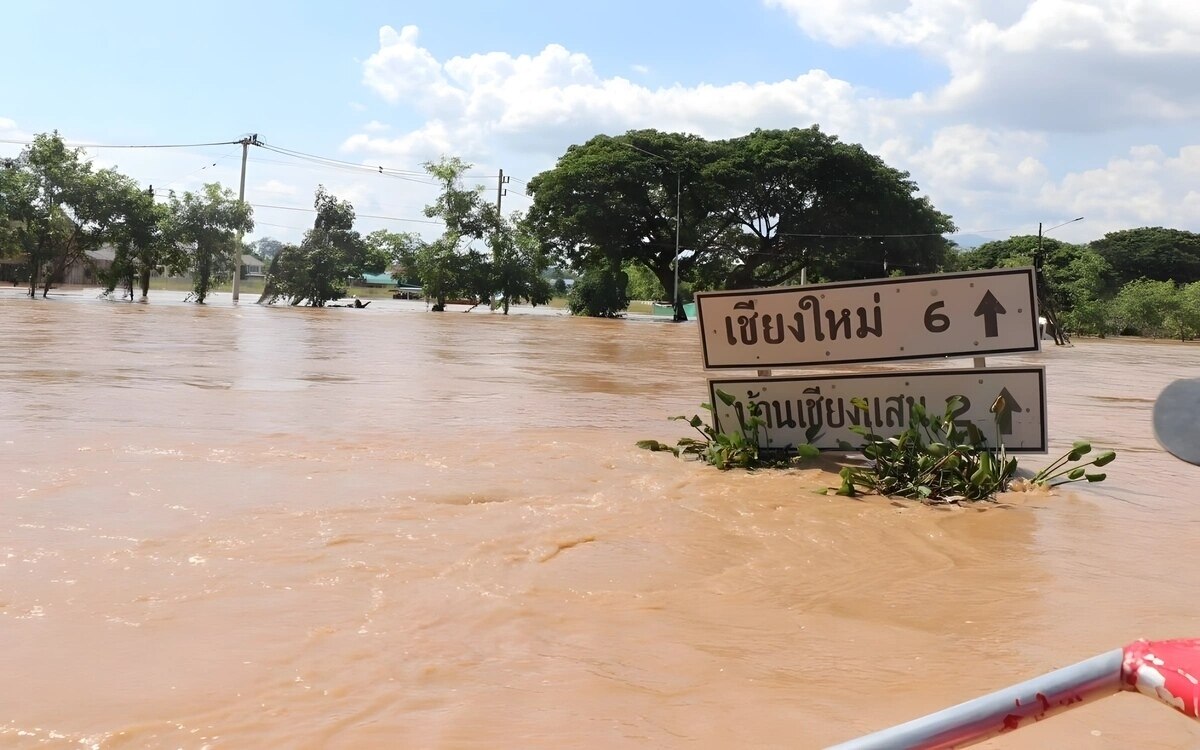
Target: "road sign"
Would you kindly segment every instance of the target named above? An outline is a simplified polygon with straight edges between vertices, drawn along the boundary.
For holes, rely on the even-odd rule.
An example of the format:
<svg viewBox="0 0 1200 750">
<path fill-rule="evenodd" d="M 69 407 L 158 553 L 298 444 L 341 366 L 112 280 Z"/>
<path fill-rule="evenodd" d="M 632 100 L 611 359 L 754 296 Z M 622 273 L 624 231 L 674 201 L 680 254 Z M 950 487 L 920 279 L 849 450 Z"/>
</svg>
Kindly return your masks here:
<svg viewBox="0 0 1200 750">
<path fill-rule="evenodd" d="M 891 437 L 908 428 L 911 404 L 921 403 L 932 413 L 942 413 L 950 396 L 960 396 L 963 405 L 955 415 L 955 422 L 974 422 L 994 448 L 998 435 L 1008 452 L 1043 453 L 1047 451 L 1046 398 L 1044 367 L 907 371 L 907 372 L 709 380 L 709 389 L 718 431 L 737 431 L 740 419 L 750 415 L 750 402 L 758 405 L 767 426 L 758 438 L 761 447 L 783 448 L 804 443 L 806 430 L 813 424 L 820 427 L 820 435 L 813 444 L 822 449 L 837 449 L 839 440 L 858 446 L 864 441 L 849 428 L 859 424 L 884 437 Z M 1000 413 L 999 426 L 990 410 L 999 395 L 1004 397 L 1004 410 Z M 716 396 L 717 389 L 736 397 L 731 407 Z M 851 404 L 851 399 L 864 398 L 868 407 L 865 412 Z"/>
<path fill-rule="evenodd" d="M 758 369 L 945 357 L 969 357 L 1040 350 L 1040 341 L 1034 268 L 1024 268 L 917 276 L 783 288 L 697 293 L 698 311 L 705 369 Z"/>
</svg>

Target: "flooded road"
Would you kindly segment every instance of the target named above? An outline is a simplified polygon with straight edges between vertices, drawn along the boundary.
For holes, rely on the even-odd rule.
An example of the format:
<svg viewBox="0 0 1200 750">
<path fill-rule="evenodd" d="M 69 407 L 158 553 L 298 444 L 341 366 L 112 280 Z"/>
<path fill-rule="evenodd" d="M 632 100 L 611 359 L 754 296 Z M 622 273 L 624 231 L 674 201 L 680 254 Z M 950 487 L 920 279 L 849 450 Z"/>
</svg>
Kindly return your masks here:
<svg viewBox="0 0 1200 750">
<path fill-rule="evenodd" d="M 687 429 L 667 416 L 695 413 L 707 394 L 695 325 L 575 319 L 557 315 L 427 314 L 421 304 L 380 301 L 363 310 L 234 307 L 224 295 L 205 308 L 153 297 L 150 305 L 97 301 L 91 292 L 32 302 L 5 288 L 0 296 L 0 673 L 0 747 L 129 748 L 503 748 L 508 747 L 809 748 L 844 740 L 1080 660 L 1134 640 L 1200 636 L 1200 587 L 1187 556 L 1200 538 L 1199 470 L 1161 452 L 1149 427 L 1153 399 L 1172 379 L 1200 374 L 1200 348 L 1170 344 L 1094 342 L 989 363 L 1047 365 L 1051 445 L 1062 450 L 1078 437 L 1119 451 L 1106 483 L 1051 496 L 1010 494 L 1002 504 L 940 510 L 886 500 L 819 497 L 813 489 L 834 484 L 833 464 L 786 472 L 726 473 L 635 448 L 639 438 L 673 441 Z M 996 748 L 1178 748 L 1200 746 L 1200 726 L 1141 696 L 1122 694 L 983 745 Z"/>
</svg>

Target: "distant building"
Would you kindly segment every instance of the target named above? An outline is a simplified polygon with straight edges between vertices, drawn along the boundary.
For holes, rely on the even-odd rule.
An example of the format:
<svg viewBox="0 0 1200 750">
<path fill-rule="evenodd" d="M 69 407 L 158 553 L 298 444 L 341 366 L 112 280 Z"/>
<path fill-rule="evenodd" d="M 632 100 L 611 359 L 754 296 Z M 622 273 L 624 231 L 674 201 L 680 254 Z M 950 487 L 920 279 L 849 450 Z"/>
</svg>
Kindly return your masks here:
<svg viewBox="0 0 1200 750">
<path fill-rule="evenodd" d="M 248 254 L 243 254 L 241 261 L 244 278 L 265 278 L 265 272 L 264 261 Z"/>
<path fill-rule="evenodd" d="M 391 274 L 387 273 L 381 274 L 363 274 L 359 279 L 355 281 L 354 285 L 369 288 L 393 288 L 397 286 L 397 281 Z"/>
</svg>

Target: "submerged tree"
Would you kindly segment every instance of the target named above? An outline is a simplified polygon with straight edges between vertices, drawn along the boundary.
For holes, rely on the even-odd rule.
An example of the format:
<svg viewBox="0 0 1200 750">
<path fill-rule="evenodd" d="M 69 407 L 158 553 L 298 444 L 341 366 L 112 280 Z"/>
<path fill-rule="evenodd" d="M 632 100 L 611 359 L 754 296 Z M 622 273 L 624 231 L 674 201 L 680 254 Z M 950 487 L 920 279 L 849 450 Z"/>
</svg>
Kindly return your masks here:
<svg viewBox="0 0 1200 750">
<path fill-rule="evenodd" d="M 120 284 L 127 285 L 131 297 L 136 285 L 143 299 L 148 297 L 151 275 L 156 272 L 180 273 L 186 270 L 190 258 L 175 239 L 169 206 L 155 202 L 153 193 L 129 187 L 121 195 L 123 218 L 110 240 L 115 253 L 112 266 L 101 275 L 109 294 Z"/>
<path fill-rule="evenodd" d="M 54 281 L 72 264 L 92 264 L 88 254 L 113 239 L 124 217 L 123 197 L 137 188 L 131 179 L 111 169 L 94 171 L 81 148 L 68 148 L 58 133 L 41 134 L 14 159 L 6 162 L 0 180 L 0 209 L 4 226 L 2 237 L 8 252 L 26 258 L 29 271 L 29 295 L 34 297 L 40 283 L 44 298 Z"/>
<path fill-rule="evenodd" d="M 462 291 L 481 302 L 496 296 L 505 315 L 509 312 L 511 304 L 526 301 L 534 305 L 548 303 L 552 295 L 550 284 L 541 274 L 548 266 L 548 261 L 538 243 L 518 216 L 506 219 L 492 203 L 482 200 L 481 188 L 467 189 L 462 184 L 462 177 L 471 166 L 459 159 L 454 158 L 426 164 L 425 168 L 441 185 L 442 190 L 434 204 L 426 207 L 425 214 L 432 218 L 439 218 L 446 223 L 446 232 L 443 238 L 457 248 L 460 241 L 481 240 L 490 248 L 490 258 L 464 251 L 460 284 Z M 443 254 L 444 261 L 452 258 Z"/>
<path fill-rule="evenodd" d="M 387 265 L 388 257 L 385 252 L 366 240 L 354 228 L 355 213 L 351 204 L 328 193 L 323 186 L 318 186 L 314 200 L 316 215 L 313 229 L 307 231 L 299 246 L 282 246 L 269 270 L 268 287 L 271 291 L 271 299 L 285 297 L 293 306 L 305 301 L 311 306 L 320 307 L 344 296 L 351 282 L 366 273 L 381 273 Z"/>
<path fill-rule="evenodd" d="M 201 193 L 185 192 L 181 199 L 172 192 L 170 196 L 170 232 L 181 242 L 191 245 L 190 270 L 193 275 L 193 294 L 196 302 L 202 305 L 214 286 L 232 278 L 235 252 L 240 252 L 237 237 L 237 232 L 248 232 L 253 230 L 252 210 L 247 204 L 238 200 L 230 190 L 224 189 L 217 183 L 205 184 Z"/>
</svg>

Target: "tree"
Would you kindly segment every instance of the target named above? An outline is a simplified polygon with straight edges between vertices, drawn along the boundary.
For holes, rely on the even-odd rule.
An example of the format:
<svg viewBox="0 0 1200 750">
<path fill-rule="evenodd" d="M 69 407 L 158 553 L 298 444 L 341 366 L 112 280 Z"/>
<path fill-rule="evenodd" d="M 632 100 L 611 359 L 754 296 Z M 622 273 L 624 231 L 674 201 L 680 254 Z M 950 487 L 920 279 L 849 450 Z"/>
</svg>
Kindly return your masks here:
<svg viewBox="0 0 1200 750">
<path fill-rule="evenodd" d="M 577 268 L 602 270 L 626 263 L 638 263 L 655 275 L 665 291 L 674 289 L 676 237 L 678 231 L 679 278 L 704 288 L 767 286 L 795 281 L 806 266 L 813 275 L 835 280 L 879 276 L 899 267 L 904 272 L 936 271 L 948 261 L 950 244 L 940 235 L 954 230 L 952 222 L 923 199 L 906 173 L 892 169 L 857 145 L 844 144 L 816 129 L 759 130 L 744 137 L 710 143 L 698 137 L 644 130 L 613 137 L 601 135 L 567 150 L 552 169 L 538 175 L 528 184 L 535 201 L 528 215 L 537 235 L 554 255 Z"/>
<path fill-rule="evenodd" d="M 434 300 L 433 311 L 438 312 L 444 311 L 447 300 L 459 294 L 465 285 L 463 276 L 465 261 L 458 251 L 460 240 L 458 235 L 447 232 L 435 241 L 422 244 L 413 255 L 414 269 L 422 281 L 423 290 L 426 296 Z"/>
<path fill-rule="evenodd" d="M 658 278 L 642 265 L 637 263 L 627 263 L 623 268 L 628 278 L 627 297 L 632 300 L 664 300 L 669 298 L 669 294 L 663 287 Z"/>
<path fill-rule="evenodd" d="M 1190 283 L 1180 289 L 1181 305 L 1180 315 L 1183 330 L 1187 332 L 1187 338 L 1193 338 L 1200 334 L 1200 281 Z"/>
<path fill-rule="evenodd" d="M 237 240 L 237 231 L 248 232 L 253 230 L 252 210 L 248 204 L 237 200 L 231 190 L 223 189 L 217 182 L 205 185 L 200 193 L 185 192 L 180 199 L 173 191 L 170 195 L 170 232 L 181 242 L 191 244 L 190 269 L 193 275 L 193 295 L 197 304 L 203 304 L 214 285 L 232 278 L 234 253 L 240 251 Z"/>
<path fill-rule="evenodd" d="M 176 240 L 172 229 L 170 206 L 156 202 L 152 193 L 129 186 L 120 195 L 122 220 L 115 229 L 111 241 L 116 253 L 111 268 L 101 275 L 110 294 L 122 281 L 128 285 L 131 299 L 135 283 L 140 289 L 142 298 L 147 299 L 152 272 L 165 270 L 179 272 L 187 268 L 189 257 Z"/>
<path fill-rule="evenodd" d="M 70 149 L 56 132 L 36 136 L 17 158 L 6 162 L 0 182 L 0 210 L 5 215 L 2 239 L 9 253 L 22 255 L 28 259 L 31 298 L 41 281 L 43 297 L 47 296 L 52 284 L 71 263 L 92 263 L 87 254 L 113 238 L 116 228 L 124 220 L 122 198 L 136 187 L 131 179 L 111 169 L 95 171 L 85 159 L 83 149 Z"/>
<path fill-rule="evenodd" d="M 22 168 L 19 159 L 7 159 L 0 163 L 0 258 L 11 258 L 28 257 L 34 243 L 34 232 L 30 231 L 29 222 L 37 217 L 34 208 L 37 197 L 37 187 L 32 174 Z"/>
<path fill-rule="evenodd" d="M 721 211 L 731 229 L 720 234 L 713 249 L 735 259 L 728 286 L 739 288 L 795 282 L 804 268 L 826 280 L 841 280 L 886 276 L 898 269 L 907 274 L 940 271 L 948 261 L 951 245 L 942 235 L 955 230 L 950 218 L 934 209 L 927 198 L 917 196 L 918 189 L 907 173 L 892 168 L 857 144 L 847 144 L 813 126 L 805 129 L 762 130 L 718 144 L 718 158 L 706 168 L 706 177 L 720 187 Z"/>
<path fill-rule="evenodd" d="M 328 193 L 323 186 L 318 186 L 314 200 L 316 215 L 313 229 L 307 231 L 299 246 L 283 246 L 269 269 L 272 298 L 287 297 L 294 306 L 306 300 L 310 306 L 320 307 L 345 295 L 350 282 L 366 273 L 381 273 L 388 264 L 388 256 L 353 229 L 355 214 L 351 204 Z"/>
<path fill-rule="evenodd" d="M 1185 284 L 1200 280 L 1200 234 L 1181 230 L 1153 227 L 1112 232 L 1091 243 L 1091 247 L 1107 260 L 1113 269 L 1118 285 L 1142 278 L 1162 281 L 1169 280 Z"/>
<path fill-rule="evenodd" d="M 1078 253 L 1068 261 L 1061 274 L 1056 276 L 1057 289 L 1061 290 L 1063 316 L 1062 323 L 1069 330 L 1103 337 L 1116 332 L 1110 302 L 1113 296 L 1111 266 L 1097 253 L 1088 247 L 1078 246 Z"/>
<path fill-rule="evenodd" d="M 416 264 L 415 255 L 425 243 L 418 233 L 399 233 L 381 229 L 369 234 L 366 239 L 373 251 L 387 258 L 388 263 L 394 270 L 392 276 L 398 283 L 416 286 L 421 285 L 421 281 L 415 269 Z"/>
<path fill-rule="evenodd" d="M 508 314 L 511 303 L 525 301 L 535 305 L 548 303 L 551 297 L 550 283 L 541 275 L 549 263 L 535 237 L 518 215 L 508 218 L 502 216 L 496 206 L 483 200 L 479 189 L 465 189 L 462 184 L 462 175 L 472 167 L 456 157 L 425 164 L 425 168 L 441 185 L 441 191 L 435 203 L 426 207 L 425 214 L 432 218 L 439 218 L 447 224 L 445 238 L 452 239 L 456 249 L 460 240 L 483 240 L 490 248 L 490 259 L 465 254 L 460 288 L 481 303 L 496 294 L 504 314 Z"/>
<path fill-rule="evenodd" d="M 614 318 L 618 317 L 628 308 L 629 300 L 626 290 L 629 282 L 627 274 L 618 268 L 588 269 L 575 282 L 568 297 L 568 308 L 573 315 L 585 315 L 593 317 Z"/>
<path fill-rule="evenodd" d="M 702 166 L 713 158 L 713 146 L 699 137 L 641 129 L 616 137 L 597 135 L 582 145 L 571 145 L 553 168 L 534 177 L 528 185 L 534 201 L 528 215 L 529 225 L 551 255 L 578 270 L 593 270 L 592 283 L 602 278 L 615 279 L 615 268 L 630 263 L 640 264 L 656 277 L 664 289 L 674 289 L 674 267 L 677 230 L 681 249 L 708 246 L 729 223 L 716 214 L 720 206 L 713 193 L 713 184 L 702 177 Z M 693 254 L 681 261 L 680 278 L 687 278 L 697 256 Z"/>
<path fill-rule="evenodd" d="M 1153 337 L 1176 336 L 1186 337 L 1183 324 L 1183 298 L 1175 284 L 1169 281 L 1142 279 L 1125 284 L 1114 299 L 1114 309 L 1116 320 L 1121 330 L 1135 332 L 1140 335 Z"/>
</svg>

